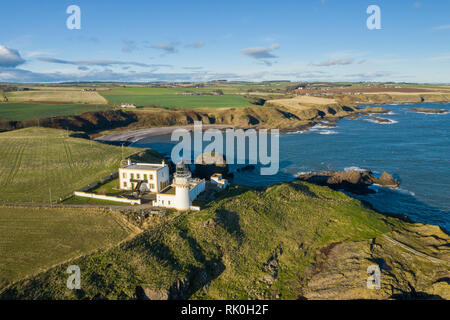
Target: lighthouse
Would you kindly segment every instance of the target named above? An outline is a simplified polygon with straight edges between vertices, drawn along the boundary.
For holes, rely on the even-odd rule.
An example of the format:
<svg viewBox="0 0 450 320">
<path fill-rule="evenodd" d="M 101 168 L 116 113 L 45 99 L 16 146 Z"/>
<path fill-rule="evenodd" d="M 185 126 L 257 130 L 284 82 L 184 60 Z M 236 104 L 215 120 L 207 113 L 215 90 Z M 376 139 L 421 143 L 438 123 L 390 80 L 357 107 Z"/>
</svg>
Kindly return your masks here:
<svg viewBox="0 0 450 320">
<path fill-rule="evenodd" d="M 186 166 L 182 160 L 176 167 L 176 171 L 174 175 L 174 181 L 173 185 L 175 188 L 175 208 L 178 210 L 189 210 L 191 205 L 190 194 L 189 196 L 190 191 L 191 173 L 189 169 Z"/>
</svg>

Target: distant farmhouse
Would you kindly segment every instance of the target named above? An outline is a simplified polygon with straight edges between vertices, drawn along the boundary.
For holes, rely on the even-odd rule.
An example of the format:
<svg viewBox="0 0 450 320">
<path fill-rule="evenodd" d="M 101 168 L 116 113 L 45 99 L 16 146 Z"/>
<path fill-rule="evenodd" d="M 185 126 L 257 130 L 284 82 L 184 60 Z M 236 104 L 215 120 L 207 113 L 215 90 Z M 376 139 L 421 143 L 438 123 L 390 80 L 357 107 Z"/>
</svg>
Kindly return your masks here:
<svg viewBox="0 0 450 320">
<path fill-rule="evenodd" d="M 138 106 L 134 104 L 123 103 L 122 105 L 121 103 L 121 107 L 124 108 L 132 108 L 136 109 L 137 108 L 141 108 L 141 106 Z"/>
</svg>

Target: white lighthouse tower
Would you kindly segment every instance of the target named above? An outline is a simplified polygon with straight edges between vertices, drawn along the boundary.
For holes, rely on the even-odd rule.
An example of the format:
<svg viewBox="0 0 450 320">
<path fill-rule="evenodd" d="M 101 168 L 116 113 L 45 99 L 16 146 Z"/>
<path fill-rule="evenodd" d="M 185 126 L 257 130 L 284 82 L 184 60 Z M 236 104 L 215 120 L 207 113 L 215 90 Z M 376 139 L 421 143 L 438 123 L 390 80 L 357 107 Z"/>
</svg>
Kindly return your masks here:
<svg viewBox="0 0 450 320">
<path fill-rule="evenodd" d="M 176 169 L 174 176 L 175 198 L 175 208 L 178 210 L 189 210 L 191 205 L 190 195 L 189 194 L 190 190 L 191 174 L 190 170 L 186 167 L 183 161 L 182 161 L 177 164 Z"/>
</svg>

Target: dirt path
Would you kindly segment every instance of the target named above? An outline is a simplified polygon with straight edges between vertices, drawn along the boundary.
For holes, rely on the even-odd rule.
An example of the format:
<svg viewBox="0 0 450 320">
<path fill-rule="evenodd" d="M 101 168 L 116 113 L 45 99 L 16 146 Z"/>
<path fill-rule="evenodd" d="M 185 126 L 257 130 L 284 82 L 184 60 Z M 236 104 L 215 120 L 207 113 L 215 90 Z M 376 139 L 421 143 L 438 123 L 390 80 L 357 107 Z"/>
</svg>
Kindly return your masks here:
<svg viewBox="0 0 450 320">
<path fill-rule="evenodd" d="M 154 209 L 156 210 L 159 209 L 150 204 L 132 205 L 127 206 L 121 205 L 113 206 L 115 205 L 107 205 L 85 204 L 69 204 L 65 205 L 57 204 L 50 205 L 50 204 L 26 203 L 0 203 L 0 206 L 13 207 L 36 207 L 59 208 L 97 208 L 115 210 L 130 210 L 137 211 L 145 209 Z"/>
<path fill-rule="evenodd" d="M 385 235 L 382 236 L 388 241 L 395 245 L 397 245 L 408 251 L 413 254 L 419 256 L 437 264 L 441 264 L 450 265 L 450 262 L 436 258 L 421 252 L 403 243 L 389 237 Z"/>
</svg>

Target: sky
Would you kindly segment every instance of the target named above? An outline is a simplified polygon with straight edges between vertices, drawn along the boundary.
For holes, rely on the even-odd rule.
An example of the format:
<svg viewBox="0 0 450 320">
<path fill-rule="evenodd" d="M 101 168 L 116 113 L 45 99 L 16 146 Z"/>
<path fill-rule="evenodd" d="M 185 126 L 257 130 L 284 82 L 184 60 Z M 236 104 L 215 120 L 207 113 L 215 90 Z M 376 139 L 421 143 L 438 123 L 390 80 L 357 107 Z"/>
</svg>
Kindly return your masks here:
<svg viewBox="0 0 450 320">
<path fill-rule="evenodd" d="M 13 1 L 1 0 L 0 23 L 0 82 L 120 81 L 139 82 L 162 81 L 208 81 L 218 79 L 256 81 L 279 80 L 306 81 L 382 81 L 436 83 L 450 83 L 450 0 L 371 0 L 257 0 L 236 1 L 200 0 L 135 0 L 131 1 L 105 0 L 67 0 Z M 366 22 L 374 13 L 366 10 L 371 4 L 380 7 L 380 29 L 369 29 Z M 68 29 L 67 20 L 74 22 L 67 10 L 73 4 L 80 8 L 80 29 Z"/>
</svg>

